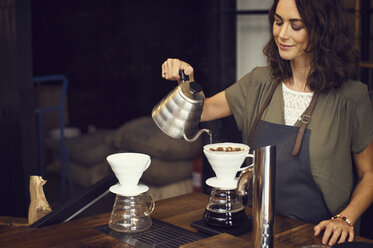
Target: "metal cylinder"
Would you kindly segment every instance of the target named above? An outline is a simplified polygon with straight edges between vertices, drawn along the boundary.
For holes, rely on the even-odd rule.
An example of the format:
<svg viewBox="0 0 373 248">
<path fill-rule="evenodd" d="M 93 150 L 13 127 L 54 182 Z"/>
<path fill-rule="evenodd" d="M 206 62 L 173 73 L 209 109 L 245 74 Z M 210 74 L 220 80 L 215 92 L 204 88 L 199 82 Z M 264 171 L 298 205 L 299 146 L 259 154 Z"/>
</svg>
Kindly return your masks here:
<svg viewBox="0 0 373 248">
<path fill-rule="evenodd" d="M 273 248 L 273 237 L 274 215 L 275 184 L 275 170 L 276 148 L 275 146 L 267 146 L 265 147 L 259 148 L 254 151 L 255 157 L 253 188 L 253 230 L 252 234 L 253 246 L 255 248 Z"/>
</svg>

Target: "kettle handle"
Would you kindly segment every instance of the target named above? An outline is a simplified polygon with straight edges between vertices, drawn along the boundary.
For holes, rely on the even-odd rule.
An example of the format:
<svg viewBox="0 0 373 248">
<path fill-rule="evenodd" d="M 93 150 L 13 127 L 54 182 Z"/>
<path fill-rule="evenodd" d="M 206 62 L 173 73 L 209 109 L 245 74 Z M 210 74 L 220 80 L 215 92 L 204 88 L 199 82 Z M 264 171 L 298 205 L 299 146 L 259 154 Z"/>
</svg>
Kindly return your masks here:
<svg viewBox="0 0 373 248">
<path fill-rule="evenodd" d="M 188 82 L 189 80 L 189 75 L 186 75 L 184 72 L 184 70 L 179 70 L 180 81 L 181 83 Z"/>
<path fill-rule="evenodd" d="M 195 135 L 194 137 L 190 138 L 186 137 L 185 133 L 183 133 L 183 137 L 186 141 L 190 142 L 194 142 L 203 132 L 207 132 L 210 136 L 212 132 L 210 131 L 212 130 L 206 129 L 200 129 Z"/>
</svg>

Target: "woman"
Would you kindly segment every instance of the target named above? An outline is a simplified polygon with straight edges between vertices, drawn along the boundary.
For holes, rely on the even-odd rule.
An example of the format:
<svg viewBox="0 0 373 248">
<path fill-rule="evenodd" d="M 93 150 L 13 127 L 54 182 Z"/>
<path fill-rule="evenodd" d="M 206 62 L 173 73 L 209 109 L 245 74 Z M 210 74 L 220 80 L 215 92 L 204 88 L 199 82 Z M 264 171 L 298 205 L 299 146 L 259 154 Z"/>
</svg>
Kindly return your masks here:
<svg viewBox="0 0 373 248">
<path fill-rule="evenodd" d="M 318 235 L 323 231 L 322 243 L 331 245 L 354 240 L 354 226 L 373 200 L 373 113 L 366 87 L 362 83 L 351 80 L 357 70 L 357 57 L 346 31 L 343 9 L 339 0 L 275 0 L 269 14 L 272 36 L 264 51 L 269 63 L 268 67 L 256 68 L 230 87 L 205 101 L 201 121 L 207 121 L 234 115 L 238 128 L 242 130 L 244 143 L 248 143 L 253 149 L 267 145 L 276 145 L 276 189 L 275 212 L 279 214 L 315 223 L 314 235 Z M 193 68 L 185 62 L 175 59 L 169 59 L 162 64 L 162 77 L 169 80 L 179 80 L 178 71 L 183 68 L 193 82 Z M 357 181 L 355 187 L 353 171 L 356 171 Z"/>
</svg>

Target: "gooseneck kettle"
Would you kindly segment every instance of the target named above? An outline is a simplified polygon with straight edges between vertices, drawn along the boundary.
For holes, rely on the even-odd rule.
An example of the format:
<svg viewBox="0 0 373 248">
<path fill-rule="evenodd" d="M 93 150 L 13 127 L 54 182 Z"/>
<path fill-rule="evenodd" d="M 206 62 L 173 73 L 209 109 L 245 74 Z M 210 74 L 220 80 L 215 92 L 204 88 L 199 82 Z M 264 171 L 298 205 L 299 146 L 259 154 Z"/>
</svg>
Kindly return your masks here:
<svg viewBox="0 0 373 248">
<path fill-rule="evenodd" d="M 183 70 L 180 70 L 179 74 L 181 83 L 155 106 L 152 111 L 152 118 L 159 128 L 166 134 L 174 138 L 183 139 L 190 142 L 195 141 L 204 131 L 211 135 L 211 131 L 207 129 L 199 129 L 200 118 L 202 113 L 203 105 L 205 98 L 202 88 L 197 82 L 189 82 L 189 76 L 185 75 Z"/>
</svg>

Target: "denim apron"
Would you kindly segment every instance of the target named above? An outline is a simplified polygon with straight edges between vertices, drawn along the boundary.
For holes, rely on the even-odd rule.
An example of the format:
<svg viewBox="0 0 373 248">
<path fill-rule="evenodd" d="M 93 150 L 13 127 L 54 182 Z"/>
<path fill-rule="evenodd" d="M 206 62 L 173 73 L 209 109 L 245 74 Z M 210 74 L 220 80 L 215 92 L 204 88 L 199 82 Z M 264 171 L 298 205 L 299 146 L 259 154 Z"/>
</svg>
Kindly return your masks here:
<svg viewBox="0 0 373 248">
<path fill-rule="evenodd" d="M 275 190 L 275 212 L 276 214 L 316 224 L 323 220 L 330 219 L 330 214 L 319 188 L 314 181 L 311 171 L 309 156 L 309 150 L 310 130 L 305 129 L 299 148 L 299 150 L 296 156 L 292 155 L 294 144 L 300 129 L 299 127 L 271 123 L 260 120 L 264 109 L 268 106 L 277 85 L 274 85 L 269 96 L 258 117 L 253 131 L 253 135 L 250 135 L 249 142 L 250 147 L 254 150 L 258 148 L 270 145 L 276 146 Z"/>
</svg>

